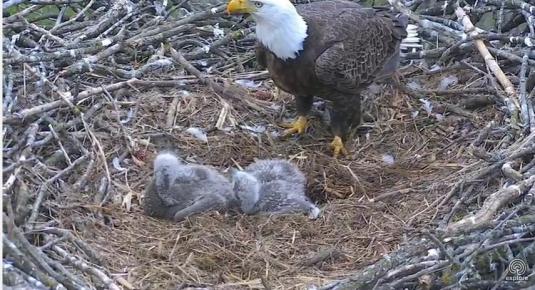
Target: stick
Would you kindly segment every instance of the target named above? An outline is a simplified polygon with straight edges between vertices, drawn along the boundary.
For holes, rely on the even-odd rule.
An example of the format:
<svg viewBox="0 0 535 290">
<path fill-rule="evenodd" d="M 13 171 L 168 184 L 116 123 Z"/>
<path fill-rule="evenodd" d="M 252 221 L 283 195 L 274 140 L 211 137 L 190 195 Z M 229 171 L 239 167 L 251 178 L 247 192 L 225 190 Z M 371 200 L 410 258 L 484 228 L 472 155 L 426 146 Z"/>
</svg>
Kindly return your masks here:
<svg viewBox="0 0 535 290">
<path fill-rule="evenodd" d="M 504 164 L 501 169 L 503 173 L 506 177 L 510 178 L 515 181 L 521 181 L 523 178 L 522 174 L 518 171 L 513 169 L 510 163 L 511 162 L 508 162 Z"/>
<path fill-rule="evenodd" d="M 54 84 L 47 79 L 33 68 L 26 64 L 24 64 L 24 67 L 30 71 L 33 75 L 39 78 L 44 82 L 51 87 L 54 92 L 59 95 L 62 99 L 69 107 L 74 108 L 74 106 L 72 103 L 72 96 L 70 92 L 65 92 L 61 90 Z"/>
<path fill-rule="evenodd" d="M 530 114 L 529 107 L 528 96 L 526 88 L 527 70 L 528 64 L 528 50 L 526 50 L 524 54 L 519 78 L 520 80 L 519 91 L 519 95 L 521 107 L 521 114 L 524 128 L 530 128 Z"/>
<path fill-rule="evenodd" d="M 48 186 L 66 174 L 70 173 L 71 171 L 88 158 L 85 154 L 76 160 L 69 166 L 62 170 L 54 176 L 43 183 L 40 187 L 33 205 L 31 214 L 27 222 L 32 228 L 35 227 L 35 223 L 37 219 L 39 212 L 40 207 L 47 195 Z"/>
<path fill-rule="evenodd" d="M 153 86 L 176 87 L 183 88 L 187 86 L 184 81 L 180 80 L 147 81 L 134 78 L 133 79 L 104 86 L 88 89 L 79 93 L 77 97 L 81 102 L 85 99 L 91 96 L 103 93 L 106 90 L 110 92 L 127 87 L 132 87 L 136 85 L 141 86 L 146 86 L 148 87 Z M 73 96 L 69 96 L 66 100 L 59 100 L 19 111 L 3 118 L 3 122 L 7 124 L 16 124 L 29 118 L 57 108 L 61 107 L 74 100 Z"/>
<path fill-rule="evenodd" d="M 477 213 L 464 218 L 460 221 L 449 225 L 446 229 L 446 232 L 450 235 L 457 234 L 463 232 L 469 232 L 469 231 L 490 225 L 493 217 L 499 209 L 514 199 L 519 197 L 535 183 L 535 176 L 531 176 L 531 177 L 523 181 L 496 192 L 486 199 L 482 207 Z"/>
<path fill-rule="evenodd" d="M 504 73 L 494 58 L 491 54 L 482 40 L 476 39 L 474 43 L 476 47 L 482 56 L 489 69 L 495 76 L 503 87 L 509 98 L 515 107 L 512 113 L 516 113 L 520 107 L 517 97 L 516 92 L 513 85 Z M 465 31 L 469 36 L 475 38 L 478 34 L 475 27 L 472 23 L 470 19 L 461 7 L 457 7 L 455 11 L 457 17 L 462 23 L 464 27 Z"/>
<path fill-rule="evenodd" d="M 532 14 L 533 15 L 535 15 L 535 6 L 529 4 L 523 1 L 519 0 L 482 0 L 482 2 L 497 5 L 501 5 L 504 3 L 517 7 Z"/>
<path fill-rule="evenodd" d="M 29 275 L 33 276 L 41 282 L 54 289 L 60 289 L 59 287 L 63 286 L 58 281 L 39 270 L 35 266 L 29 258 L 21 252 L 18 248 L 14 243 L 7 239 L 6 235 L 2 235 L 3 242 L 3 246 L 4 254 L 8 255 L 14 259 L 14 264 L 19 268 Z"/>
<path fill-rule="evenodd" d="M 63 249 L 57 246 L 53 246 L 54 251 L 61 255 L 66 261 L 75 267 L 82 271 L 90 274 L 94 276 L 102 282 L 108 289 L 113 290 L 121 290 L 113 281 L 112 279 L 108 277 L 105 273 L 98 269 L 89 265 L 85 262 L 73 256 Z"/>
<path fill-rule="evenodd" d="M 32 152 L 32 144 L 34 143 L 39 126 L 39 121 L 31 124 L 28 128 L 25 133 L 26 138 L 26 142 L 24 148 L 21 153 L 17 163 L 24 163 Z M 19 166 L 15 170 L 9 177 L 3 185 L 3 192 L 6 192 L 10 190 L 14 183 L 18 174 L 22 168 Z"/>
<path fill-rule="evenodd" d="M 172 57 L 175 61 L 183 66 L 189 72 L 199 78 L 199 80 L 209 86 L 215 92 L 229 99 L 233 99 L 243 101 L 250 107 L 258 111 L 264 111 L 261 107 L 248 100 L 247 96 L 248 92 L 238 87 L 231 85 L 226 89 L 222 86 L 206 76 L 185 59 L 183 55 L 173 48 L 171 46 L 170 50 Z"/>
</svg>

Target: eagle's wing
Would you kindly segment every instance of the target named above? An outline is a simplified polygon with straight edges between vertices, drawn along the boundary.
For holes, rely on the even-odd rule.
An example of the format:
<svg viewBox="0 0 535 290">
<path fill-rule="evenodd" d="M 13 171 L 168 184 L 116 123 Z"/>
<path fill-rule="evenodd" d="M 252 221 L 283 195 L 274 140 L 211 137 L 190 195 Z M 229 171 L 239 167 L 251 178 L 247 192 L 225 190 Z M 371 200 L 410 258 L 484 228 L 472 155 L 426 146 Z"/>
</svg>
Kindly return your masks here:
<svg viewBox="0 0 535 290">
<path fill-rule="evenodd" d="M 394 71 L 397 66 L 399 51 L 399 44 L 406 34 L 404 21 L 386 11 L 361 8 L 347 8 L 341 10 L 337 17 L 331 18 L 329 25 L 322 27 L 322 33 L 331 39 L 327 41 L 333 44 L 316 58 L 315 67 L 316 74 L 319 80 L 326 85 L 332 86 L 342 92 L 351 93 L 376 79 Z"/>
<path fill-rule="evenodd" d="M 258 42 L 257 41 L 255 48 L 255 54 L 258 68 L 261 69 L 265 69 L 267 66 L 266 54 L 266 50 L 264 46 Z"/>
</svg>

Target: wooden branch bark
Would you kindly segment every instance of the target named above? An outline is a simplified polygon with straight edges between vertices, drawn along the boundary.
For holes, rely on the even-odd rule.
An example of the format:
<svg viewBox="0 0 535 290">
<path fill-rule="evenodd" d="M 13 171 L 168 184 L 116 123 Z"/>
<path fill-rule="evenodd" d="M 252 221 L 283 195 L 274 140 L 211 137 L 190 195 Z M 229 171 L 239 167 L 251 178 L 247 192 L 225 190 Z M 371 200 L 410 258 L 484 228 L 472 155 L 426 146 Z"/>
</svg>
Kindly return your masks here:
<svg viewBox="0 0 535 290">
<path fill-rule="evenodd" d="M 491 225 L 492 219 L 499 209 L 520 196 L 532 187 L 535 182 L 535 176 L 531 176 L 531 177 L 518 183 L 517 185 L 512 185 L 496 192 L 486 199 L 482 207 L 478 212 L 450 225 L 446 228 L 446 232 L 451 235 L 463 232 L 467 232 L 487 226 Z"/>
<path fill-rule="evenodd" d="M 483 40 L 479 39 L 475 39 L 474 43 L 476 47 L 482 56 L 490 71 L 494 74 L 501 85 L 502 85 L 510 100 L 515 106 L 514 111 L 516 115 L 520 107 L 515 88 L 511 82 L 505 74 L 487 48 Z M 455 11 L 457 17 L 462 23 L 464 27 L 465 31 L 470 37 L 477 38 L 478 33 L 475 26 L 472 23 L 470 19 L 465 12 L 461 7 L 457 7 Z"/>
</svg>

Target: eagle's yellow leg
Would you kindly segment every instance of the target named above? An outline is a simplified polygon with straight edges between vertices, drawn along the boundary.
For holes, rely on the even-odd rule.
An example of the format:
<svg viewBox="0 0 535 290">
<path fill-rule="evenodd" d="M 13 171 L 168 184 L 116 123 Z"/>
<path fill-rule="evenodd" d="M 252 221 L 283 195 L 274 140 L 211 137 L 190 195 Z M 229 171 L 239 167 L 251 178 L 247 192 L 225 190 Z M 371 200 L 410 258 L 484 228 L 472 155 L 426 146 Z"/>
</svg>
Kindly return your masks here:
<svg viewBox="0 0 535 290">
<path fill-rule="evenodd" d="M 342 155 L 348 155 L 348 152 L 345 147 L 341 138 L 342 137 L 337 136 L 336 135 L 330 145 L 333 150 L 333 157 L 337 159 L 341 152 Z"/>
<path fill-rule="evenodd" d="M 307 127 L 307 118 L 304 116 L 299 116 L 296 121 L 291 124 L 283 124 L 280 126 L 285 127 L 290 129 L 285 130 L 283 134 L 285 136 L 290 135 L 295 133 L 299 134 L 303 134 L 305 131 Z"/>
</svg>

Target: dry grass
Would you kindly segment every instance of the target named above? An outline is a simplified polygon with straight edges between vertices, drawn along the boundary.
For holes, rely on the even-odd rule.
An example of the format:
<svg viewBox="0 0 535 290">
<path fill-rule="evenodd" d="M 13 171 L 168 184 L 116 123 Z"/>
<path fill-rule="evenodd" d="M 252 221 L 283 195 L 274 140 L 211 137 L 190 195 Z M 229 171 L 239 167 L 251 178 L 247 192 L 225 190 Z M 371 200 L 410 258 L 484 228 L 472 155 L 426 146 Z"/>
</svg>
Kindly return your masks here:
<svg viewBox="0 0 535 290">
<path fill-rule="evenodd" d="M 225 124 L 230 130 L 209 130 L 207 144 L 200 142 L 184 131 L 189 127 L 214 128 L 223 107 L 223 100 L 209 92 L 199 91 L 182 97 L 180 92 L 155 89 L 134 95 L 135 104 L 119 104 L 123 113 L 133 106 L 136 113 L 135 122 L 127 131 L 132 138 L 132 153 L 140 160 L 123 166 L 130 168 L 128 173 L 112 171 L 115 187 L 115 203 L 102 212 L 106 219 L 93 219 L 95 213 L 83 207 L 71 207 L 58 210 L 58 218 L 64 227 L 74 229 L 80 237 L 100 252 L 107 267 L 138 289 L 167 289 L 187 285 L 218 285 L 218 289 L 302 289 L 311 284 L 319 285 L 345 276 L 391 252 L 413 231 L 434 226 L 429 222 L 438 209 L 428 206 L 446 191 L 452 180 L 448 177 L 466 165 L 471 157 L 463 150 L 477 130 L 485 124 L 450 114 L 441 123 L 421 109 L 419 100 L 404 95 L 394 96 L 390 90 L 385 90 L 368 103 L 367 110 L 377 118 L 371 129 L 355 137 L 349 144 L 352 154 L 346 158 L 335 160 L 330 156 L 328 127 L 316 115 L 306 136 L 279 140 L 273 133 L 282 130 L 275 125 L 285 116 L 280 112 L 294 110 L 292 99 L 286 95 L 275 97 L 268 94 L 251 94 L 250 98 L 261 97 L 262 112 L 248 109 L 240 102 L 229 102 L 230 108 Z M 155 152 L 163 148 L 178 149 L 186 160 L 215 166 L 223 170 L 238 164 L 244 167 L 256 158 L 282 157 L 292 159 L 308 176 L 308 193 L 323 208 L 323 216 L 314 222 L 303 216 L 283 216 L 275 217 L 209 213 L 176 224 L 143 216 L 139 203 L 145 185 L 152 170 L 150 165 Z M 120 137 L 119 125 L 112 118 L 102 119 L 108 132 L 98 135 L 109 157 L 124 151 L 125 142 Z M 179 97 L 174 127 L 166 127 L 166 121 L 173 99 Z M 255 135 L 247 130 L 232 126 L 237 124 L 266 126 L 266 134 Z M 387 154 L 393 156 L 396 163 L 388 166 L 382 158 Z M 121 205 L 128 197 L 134 197 L 130 208 Z M 420 114 L 413 118 L 410 113 L 419 110 Z M 379 202 L 370 200 L 386 194 Z M 491 109 L 484 114 L 494 114 Z"/>
</svg>

